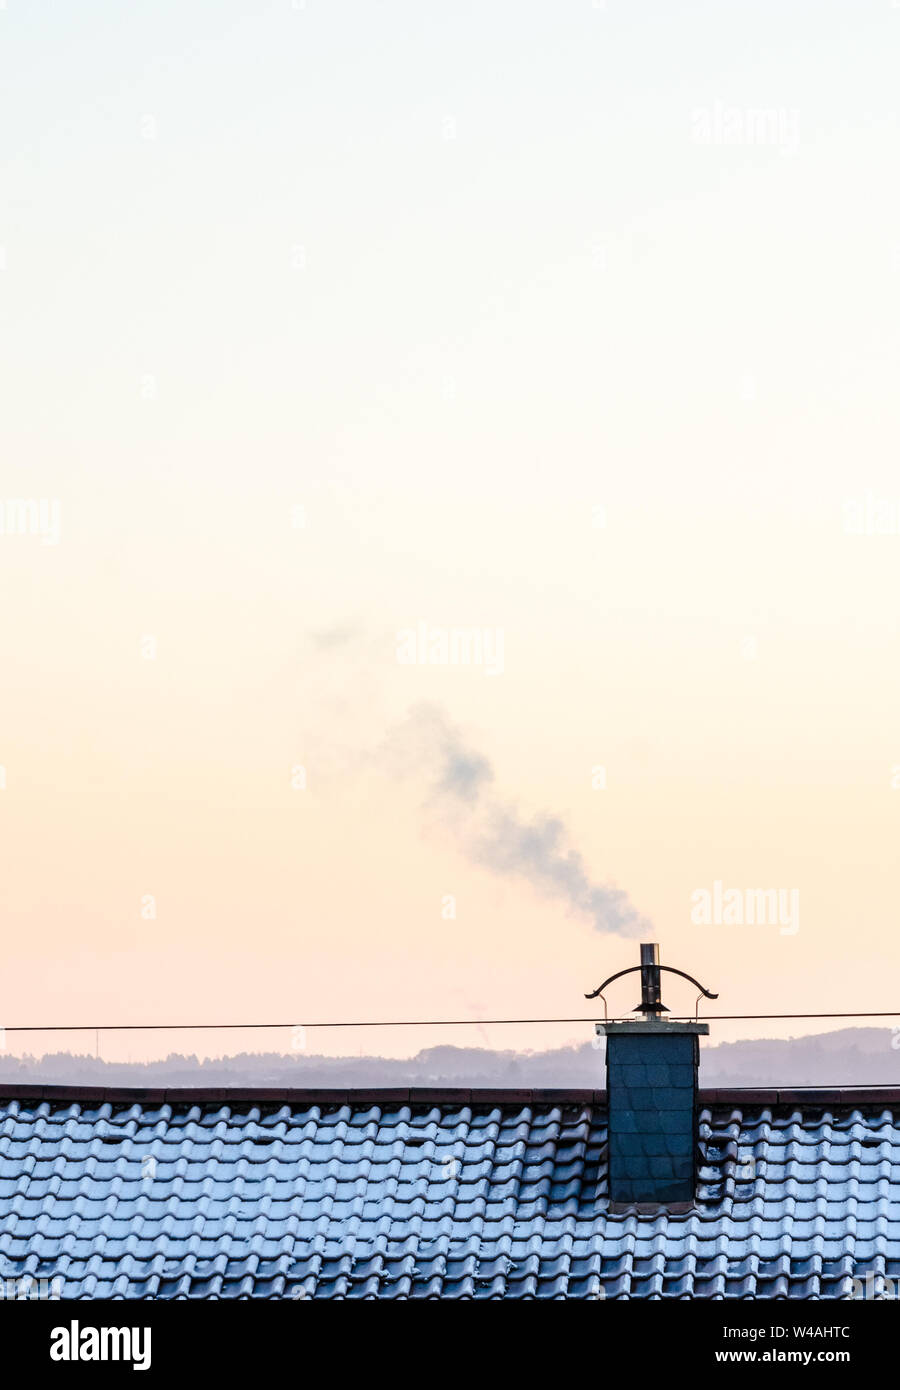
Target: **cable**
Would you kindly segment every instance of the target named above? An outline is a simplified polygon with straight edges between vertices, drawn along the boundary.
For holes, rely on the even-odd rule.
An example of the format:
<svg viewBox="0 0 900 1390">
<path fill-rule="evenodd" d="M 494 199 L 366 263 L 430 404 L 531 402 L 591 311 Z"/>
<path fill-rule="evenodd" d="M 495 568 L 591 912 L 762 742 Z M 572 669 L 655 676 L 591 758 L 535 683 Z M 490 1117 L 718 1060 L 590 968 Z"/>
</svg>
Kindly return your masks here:
<svg viewBox="0 0 900 1390">
<path fill-rule="evenodd" d="M 592 1016 L 564 1018 L 385 1020 L 257 1023 L 195 1024 L 174 1025 L 166 1024 L 7 1026 L 4 1032 L 141 1031 L 172 1031 L 313 1028 L 446 1027 L 466 1026 L 471 1027 L 518 1025 L 554 1025 L 592 1023 L 607 1021 Z M 744 1021 L 855 1018 L 900 1018 L 900 1010 L 875 1012 L 807 1013 L 737 1015 L 669 1016 L 669 1022 Z M 610 1018 L 609 1022 L 624 1021 Z"/>
</svg>

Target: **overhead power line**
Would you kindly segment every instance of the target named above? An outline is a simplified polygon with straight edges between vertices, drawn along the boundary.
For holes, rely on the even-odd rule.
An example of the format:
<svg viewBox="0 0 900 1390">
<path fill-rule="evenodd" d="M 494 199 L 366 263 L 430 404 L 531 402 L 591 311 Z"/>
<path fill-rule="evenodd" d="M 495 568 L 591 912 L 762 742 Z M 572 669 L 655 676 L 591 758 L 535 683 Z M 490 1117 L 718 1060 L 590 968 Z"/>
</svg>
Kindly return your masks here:
<svg viewBox="0 0 900 1390">
<path fill-rule="evenodd" d="M 465 1027 L 581 1024 L 605 1021 L 595 1016 L 560 1018 L 530 1018 L 390 1020 L 348 1020 L 307 1022 L 301 1019 L 288 1022 L 207 1024 L 201 1023 L 186 1024 L 54 1025 L 30 1025 L 6 1026 L 6 1033 L 87 1031 L 94 1032 L 135 1031 L 260 1030 L 264 1029 L 321 1028 Z M 892 1011 L 742 1014 L 703 1014 L 696 1021 L 747 1021 L 864 1018 L 900 1018 L 899 1010 Z M 671 1021 L 695 1021 L 694 1015 L 668 1015 Z"/>
</svg>

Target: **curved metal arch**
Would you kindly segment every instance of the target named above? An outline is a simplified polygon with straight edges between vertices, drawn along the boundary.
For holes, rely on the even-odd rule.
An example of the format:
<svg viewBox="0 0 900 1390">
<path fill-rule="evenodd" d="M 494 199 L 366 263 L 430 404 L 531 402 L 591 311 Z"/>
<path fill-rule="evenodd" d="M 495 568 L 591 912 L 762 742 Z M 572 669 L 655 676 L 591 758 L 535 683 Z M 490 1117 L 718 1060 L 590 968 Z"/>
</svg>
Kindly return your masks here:
<svg viewBox="0 0 900 1390">
<path fill-rule="evenodd" d="M 717 999 L 719 994 L 706 990 L 696 979 L 685 972 L 673 967 L 659 964 L 655 968 L 661 971 L 667 971 L 684 978 L 697 987 L 701 995 L 709 999 Z M 616 980 L 628 974 L 642 971 L 643 966 L 634 966 L 617 972 L 606 980 L 593 992 L 585 995 L 586 1000 L 598 997 L 606 987 Z"/>
<path fill-rule="evenodd" d="M 704 997 L 711 999 L 717 999 L 719 994 L 706 990 L 696 979 L 685 972 L 673 967 L 659 965 L 658 969 L 669 971 L 669 973 L 674 973 L 684 978 L 696 986 Z"/>
<path fill-rule="evenodd" d="M 600 995 L 607 986 L 616 980 L 628 974 L 641 970 L 642 966 L 634 966 L 622 970 L 616 973 L 603 982 L 595 991 L 584 995 L 585 999 L 593 999 Z"/>
</svg>

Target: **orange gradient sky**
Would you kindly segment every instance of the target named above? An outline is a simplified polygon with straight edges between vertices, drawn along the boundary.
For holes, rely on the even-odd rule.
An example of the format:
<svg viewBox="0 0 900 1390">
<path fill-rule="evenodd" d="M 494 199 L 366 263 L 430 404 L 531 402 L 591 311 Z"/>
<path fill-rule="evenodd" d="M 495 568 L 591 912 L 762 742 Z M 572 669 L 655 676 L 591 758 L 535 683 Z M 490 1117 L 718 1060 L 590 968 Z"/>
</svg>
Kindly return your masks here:
<svg viewBox="0 0 900 1390">
<path fill-rule="evenodd" d="M 412 707 L 432 705 L 493 768 L 492 795 L 525 823 L 555 814 L 592 879 L 625 889 L 669 962 L 718 990 L 720 1013 L 899 1009 L 896 864 L 900 810 L 900 477 L 896 417 L 900 245 L 895 78 L 900 12 L 814 5 L 490 4 L 117 6 L 97 1 L 75 15 L 39 4 L 3 12 L 0 535 L 1 1025 L 583 1014 L 583 993 L 637 958 L 637 939 L 606 932 L 523 873 L 481 863 L 430 800 L 425 768 L 399 776 L 384 750 Z M 692 922 L 691 893 L 723 885 L 799 891 L 799 930 Z M 503 632 L 502 670 L 398 662 L 398 632 L 417 625 Z M 404 1053 L 435 1041 L 484 1042 L 473 1033 L 317 1035 L 315 1047 Z M 578 1028 L 488 1030 L 490 1044 L 538 1048 L 591 1036 Z M 714 1040 L 816 1031 L 825 1024 L 718 1024 Z M 10 504 L 58 502 L 58 536 Z M 627 982 L 610 1002 L 630 1009 L 637 990 Z M 674 984 L 672 1007 L 693 1008 L 692 992 Z"/>
</svg>

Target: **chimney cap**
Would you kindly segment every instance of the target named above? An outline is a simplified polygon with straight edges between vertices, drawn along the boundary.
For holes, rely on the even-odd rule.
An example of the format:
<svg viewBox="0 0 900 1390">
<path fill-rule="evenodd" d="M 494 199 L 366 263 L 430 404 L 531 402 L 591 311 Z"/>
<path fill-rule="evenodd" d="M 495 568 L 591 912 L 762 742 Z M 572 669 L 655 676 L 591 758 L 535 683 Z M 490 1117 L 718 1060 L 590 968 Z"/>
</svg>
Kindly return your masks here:
<svg viewBox="0 0 900 1390">
<path fill-rule="evenodd" d="M 645 1017 L 638 1019 L 606 1020 L 594 1023 L 596 1033 L 600 1036 L 648 1034 L 693 1034 L 705 1036 L 710 1032 L 709 1022 L 697 1021 L 684 1021 L 652 1017 Z"/>
</svg>

